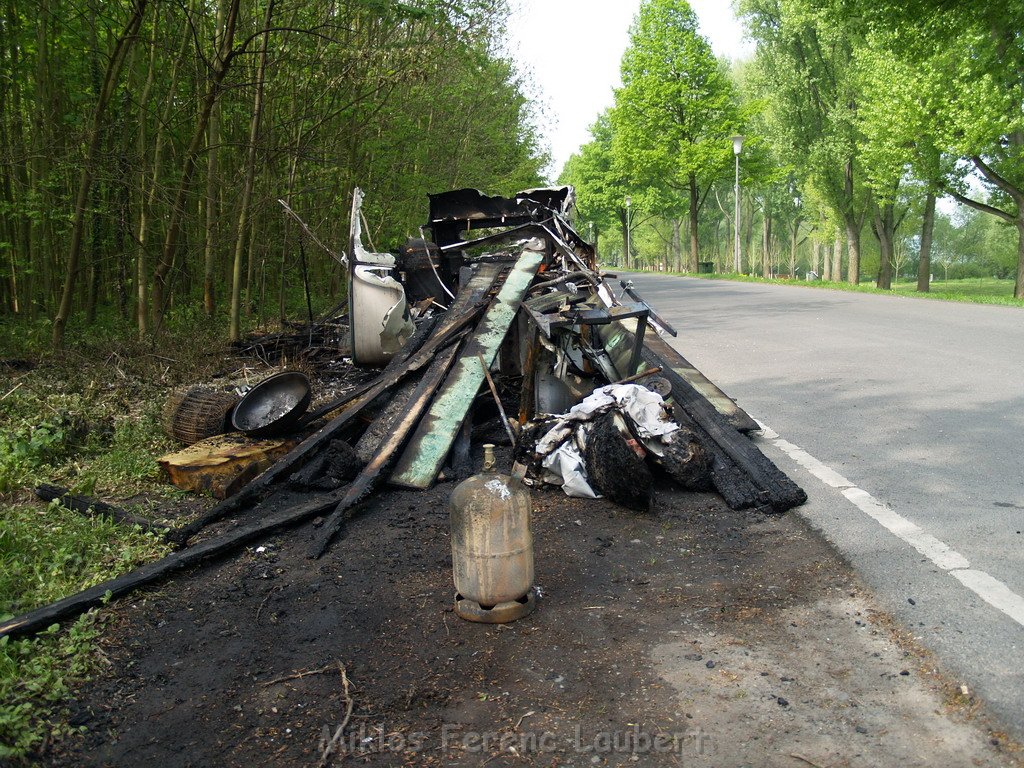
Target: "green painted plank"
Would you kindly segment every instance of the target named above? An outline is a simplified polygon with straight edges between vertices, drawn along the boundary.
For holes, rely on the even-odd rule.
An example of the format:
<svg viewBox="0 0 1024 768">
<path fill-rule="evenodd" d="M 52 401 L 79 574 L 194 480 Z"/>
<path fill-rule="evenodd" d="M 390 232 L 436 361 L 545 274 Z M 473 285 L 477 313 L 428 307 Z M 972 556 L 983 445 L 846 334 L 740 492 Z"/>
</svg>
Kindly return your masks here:
<svg viewBox="0 0 1024 768">
<path fill-rule="evenodd" d="M 644 346 L 671 366 L 672 370 L 686 381 L 716 408 L 737 431 L 748 432 L 759 428 L 756 422 L 727 395 L 697 369 L 667 342 L 648 329 L 644 337 Z M 624 372 L 632 350 L 637 319 L 631 318 L 600 327 L 599 332 L 604 346 L 620 375 L 625 376 Z M 647 370 L 651 366 L 641 361 L 639 371 Z"/>
<path fill-rule="evenodd" d="M 466 417 L 474 399 L 485 378 L 477 354 L 481 354 L 488 366 L 492 364 L 521 303 L 543 259 L 543 253 L 525 249 L 510 272 L 496 298 L 467 342 L 459 358 L 404 451 L 390 479 L 392 485 L 420 489 L 429 488 L 436 478 Z"/>
</svg>

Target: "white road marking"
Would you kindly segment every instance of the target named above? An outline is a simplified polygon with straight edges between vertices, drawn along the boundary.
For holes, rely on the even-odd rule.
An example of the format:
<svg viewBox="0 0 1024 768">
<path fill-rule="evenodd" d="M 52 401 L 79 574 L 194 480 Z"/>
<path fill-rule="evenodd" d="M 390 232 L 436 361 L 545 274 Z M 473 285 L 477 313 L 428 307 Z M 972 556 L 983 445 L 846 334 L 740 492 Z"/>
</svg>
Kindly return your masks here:
<svg viewBox="0 0 1024 768">
<path fill-rule="evenodd" d="M 1004 583 L 983 571 L 971 568 L 967 558 L 911 521 L 896 512 L 799 447 L 783 439 L 771 428 L 759 421 L 762 438 L 770 442 L 828 486 L 840 490 L 849 501 L 891 533 L 910 545 L 941 569 L 948 572 L 987 603 L 1024 627 L 1024 598 L 1013 591 Z"/>
<path fill-rule="evenodd" d="M 983 571 L 971 569 L 964 569 L 951 572 L 957 579 L 991 605 L 1009 616 L 1024 626 L 1024 598 L 1009 589 L 1007 585 Z"/>
</svg>

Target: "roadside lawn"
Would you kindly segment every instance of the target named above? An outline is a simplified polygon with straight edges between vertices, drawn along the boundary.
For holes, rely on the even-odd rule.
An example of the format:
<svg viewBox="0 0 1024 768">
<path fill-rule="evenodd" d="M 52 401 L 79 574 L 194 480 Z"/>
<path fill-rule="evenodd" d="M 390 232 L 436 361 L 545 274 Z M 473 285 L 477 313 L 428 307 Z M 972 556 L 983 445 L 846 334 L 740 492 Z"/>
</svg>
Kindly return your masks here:
<svg viewBox="0 0 1024 768">
<path fill-rule="evenodd" d="M 916 292 L 916 281 L 904 280 L 893 284 L 892 290 L 881 290 L 876 288 L 872 279 L 864 277 L 864 282 L 854 285 L 845 282 L 793 280 L 780 278 L 766 279 L 756 276 L 731 273 L 697 274 L 685 272 L 669 272 L 661 274 L 709 279 L 797 286 L 809 288 L 838 290 L 887 295 L 894 295 L 925 299 L 1024 307 L 1024 300 L 1013 299 L 1014 281 L 991 278 L 975 278 L 956 280 L 937 280 L 932 282 L 929 293 Z"/>
</svg>

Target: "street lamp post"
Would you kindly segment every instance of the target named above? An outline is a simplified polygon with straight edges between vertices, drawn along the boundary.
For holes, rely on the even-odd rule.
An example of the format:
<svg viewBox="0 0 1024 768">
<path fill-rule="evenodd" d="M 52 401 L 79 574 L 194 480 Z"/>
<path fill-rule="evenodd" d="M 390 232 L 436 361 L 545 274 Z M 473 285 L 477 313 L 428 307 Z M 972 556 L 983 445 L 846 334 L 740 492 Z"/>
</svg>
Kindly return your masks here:
<svg viewBox="0 0 1024 768">
<path fill-rule="evenodd" d="M 626 212 L 626 233 L 625 244 L 624 267 L 628 269 L 629 268 L 631 227 L 631 197 L 627 195 L 625 198 Z"/>
<path fill-rule="evenodd" d="M 744 136 L 740 135 L 731 136 L 735 158 L 735 175 L 734 198 L 735 202 L 734 223 L 734 272 L 739 274 L 742 270 L 742 262 L 740 248 L 740 196 L 739 173 L 739 157 L 741 152 Z"/>
</svg>

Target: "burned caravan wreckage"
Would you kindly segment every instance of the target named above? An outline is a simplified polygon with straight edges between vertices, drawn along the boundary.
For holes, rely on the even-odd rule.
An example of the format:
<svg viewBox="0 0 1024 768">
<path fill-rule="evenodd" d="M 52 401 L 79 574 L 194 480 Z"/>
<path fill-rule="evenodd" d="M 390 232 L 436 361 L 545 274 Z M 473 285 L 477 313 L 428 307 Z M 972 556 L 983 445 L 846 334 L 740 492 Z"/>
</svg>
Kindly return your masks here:
<svg viewBox="0 0 1024 768">
<path fill-rule="evenodd" d="M 357 365 L 385 365 L 408 344 L 420 323 L 437 322 L 434 335 L 480 308 L 481 314 L 457 349 L 449 348 L 450 369 L 441 377 L 390 470 L 390 485 L 423 489 L 433 484 L 446 465 L 466 456 L 476 397 L 491 388 L 518 459 L 529 465 L 533 478 L 561 486 L 571 496 L 607 496 L 627 506 L 644 509 L 650 502 L 649 464 L 658 465 L 686 489 L 715 488 L 731 508 L 782 512 L 807 500 L 804 492 L 767 459 L 745 435 L 759 425 L 663 339 L 677 332 L 623 280 L 615 288 L 597 266 L 596 251 L 569 223 L 575 204 L 574 189 L 565 187 L 526 190 L 506 199 L 463 188 L 430 196 L 428 236 L 407 240 L 397 255 L 369 253 L 361 244 L 361 191 L 356 191 L 352 212 L 349 309 L 352 358 Z M 503 381 L 508 402 L 501 402 L 490 372 Z"/>
<path fill-rule="evenodd" d="M 362 191 L 354 192 L 349 253 L 348 339 L 318 348 L 335 368 L 348 352 L 354 365 L 341 366 L 355 383 L 310 411 L 309 381 L 299 371 L 281 371 L 258 384 L 239 400 L 198 388 L 203 414 L 215 416 L 204 438 L 159 463 L 192 452 L 180 468 L 185 477 L 228 475 L 233 485 L 200 517 L 163 534 L 178 550 L 160 560 L 0 624 L 0 638 L 28 635 L 193 566 L 216 559 L 285 528 L 316 519 L 322 520 L 310 557 L 321 557 L 367 498 L 383 485 L 425 490 L 441 479 L 473 473 L 471 443 L 482 429 L 489 442 L 511 444 L 516 479 L 528 472 L 528 483 L 560 486 L 569 496 L 606 498 L 636 510 L 651 507 L 652 472 L 663 472 L 686 489 L 715 489 L 730 508 L 780 513 L 806 501 L 806 495 L 746 437 L 759 426 L 662 338 L 676 332 L 623 280 L 617 291 L 597 266 L 595 249 L 571 227 L 572 187 L 527 190 L 510 198 L 490 197 L 470 188 L 430 195 L 429 236 L 410 240 L 396 254 L 371 252 L 362 245 Z M 245 517 L 190 546 L 193 536 L 245 510 Z M 50 493 L 66 505 L 98 508 L 96 499 Z M 170 422 L 192 413 L 187 395 L 169 414 Z M 277 437 L 272 455 L 265 442 L 249 437 Z M 245 436 L 224 436 L 228 422 Z M 217 440 L 231 438 L 226 456 Z"/>
</svg>

